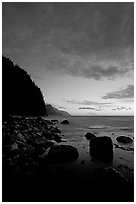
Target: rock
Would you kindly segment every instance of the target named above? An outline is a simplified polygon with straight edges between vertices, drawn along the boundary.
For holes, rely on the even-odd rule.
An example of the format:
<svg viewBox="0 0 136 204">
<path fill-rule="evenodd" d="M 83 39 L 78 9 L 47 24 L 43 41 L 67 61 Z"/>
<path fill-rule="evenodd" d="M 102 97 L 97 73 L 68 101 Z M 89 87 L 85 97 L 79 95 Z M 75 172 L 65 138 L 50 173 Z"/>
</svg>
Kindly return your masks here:
<svg viewBox="0 0 136 204">
<path fill-rule="evenodd" d="M 57 142 L 61 142 L 62 138 L 60 134 L 58 133 L 54 133 L 53 135 L 53 139 Z"/>
<path fill-rule="evenodd" d="M 47 139 L 51 139 L 51 132 L 46 130 L 43 130 L 42 133 L 42 137 L 45 137 Z"/>
<path fill-rule="evenodd" d="M 123 143 L 129 143 L 133 142 L 133 139 L 129 137 L 125 136 L 120 136 L 116 138 L 117 141 Z"/>
<path fill-rule="evenodd" d="M 20 133 L 18 133 L 16 137 L 18 137 L 16 138 L 23 142 L 26 142 L 25 137 Z"/>
<path fill-rule="evenodd" d="M 48 140 L 43 137 L 42 138 L 38 138 L 35 140 L 35 144 L 34 145 L 36 149 L 36 150 L 40 151 L 38 150 L 42 151 L 43 151 L 43 150 L 48 148 L 54 144 L 53 142 Z"/>
<path fill-rule="evenodd" d="M 120 189 L 121 185 L 123 187 L 124 184 L 125 186 L 128 182 L 128 180 L 118 171 L 111 167 L 107 168 L 101 169 L 100 168 L 98 173 L 100 178 L 101 176 L 101 180 L 103 180 L 103 181 L 107 186 L 109 183 L 109 186 L 113 186 L 115 187 L 116 185 L 116 189 L 118 186 Z"/>
<path fill-rule="evenodd" d="M 64 120 L 60 123 L 63 124 L 69 124 L 69 121 L 68 120 Z"/>
<path fill-rule="evenodd" d="M 68 145 L 53 145 L 50 149 L 48 155 L 48 157 L 49 161 L 58 162 L 67 162 L 74 161 L 78 158 L 79 154 L 76 148 L 72 146 Z"/>
<path fill-rule="evenodd" d="M 16 142 L 12 144 L 11 147 L 11 151 L 16 150 L 18 150 L 18 144 Z"/>
<path fill-rule="evenodd" d="M 96 137 L 93 133 L 89 132 L 88 131 L 85 135 L 86 139 L 89 140 L 90 140 Z"/>
<path fill-rule="evenodd" d="M 106 171 L 107 175 L 108 179 L 107 177 L 108 181 L 109 181 L 113 182 L 117 184 L 117 183 L 123 185 L 127 183 L 127 180 L 121 173 L 114 169 L 110 167 L 111 168 L 107 168 Z"/>
<path fill-rule="evenodd" d="M 51 122 L 56 123 L 59 121 L 56 119 L 52 119 Z"/>
<path fill-rule="evenodd" d="M 55 127 L 54 130 L 55 133 L 61 133 L 61 130 L 57 127 Z"/>
<path fill-rule="evenodd" d="M 85 163 L 84 159 L 83 161 L 82 159 L 81 164 L 84 165 Z"/>
<path fill-rule="evenodd" d="M 128 187 L 128 180 L 118 171 L 113 168 L 109 167 L 110 168 L 100 168 L 96 169 L 96 173 L 95 180 L 96 187 L 98 187 L 101 193 L 105 196 L 105 192 L 107 194 L 106 197 L 107 195 L 106 199 L 109 195 L 110 198 L 113 194 L 114 191 L 115 200 L 116 200 L 121 197 L 125 195 L 124 194 L 126 191 Z"/>
<path fill-rule="evenodd" d="M 109 161 L 113 159 L 113 144 L 111 138 L 107 136 L 104 136 L 100 137 L 96 137 L 90 140 L 90 155 L 96 159 L 99 159 L 105 161 Z"/>
</svg>

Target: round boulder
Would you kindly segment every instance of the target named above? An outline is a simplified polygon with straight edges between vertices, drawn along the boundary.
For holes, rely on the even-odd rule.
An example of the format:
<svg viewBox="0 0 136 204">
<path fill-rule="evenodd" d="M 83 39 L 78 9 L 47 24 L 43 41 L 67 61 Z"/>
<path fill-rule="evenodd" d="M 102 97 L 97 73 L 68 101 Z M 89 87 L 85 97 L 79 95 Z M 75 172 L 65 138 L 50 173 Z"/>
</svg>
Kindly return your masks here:
<svg viewBox="0 0 136 204">
<path fill-rule="evenodd" d="M 79 154 L 76 148 L 72 146 L 68 145 L 53 145 L 50 149 L 48 155 L 48 157 L 49 161 L 58 162 L 70 162 L 76 160 L 78 158 Z"/>
<path fill-rule="evenodd" d="M 98 191 L 98 187 L 99 189 L 101 194 L 104 195 L 104 199 L 110 200 L 113 193 L 114 191 L 114 196 L 115 201 L 120 199 L 119 198 L 125 197 L 124 196 L 124 192 L 126 192 L 128 185 L 128 180 L 118 171 L 111 167 L 107 167 L 109 168 L 100 168 L 96 169 L 95 176 L 95 184 Z"/>
<path fill-rule="evenodd" d="M 63 124 L 69 124 L 69 121 L 68 120 L 64 120 L 60 123 Z"/>
<path fill-rule="evenodd" d="M 102 160 L 107 161 L 109 161 L 113 159 L 113 144 L 111 138 L 107 136 L 104 136 L 100 137 L 96 137 L 90 140 L 90 154 L 93 158 Z"/>
<path fill-rule="evenodd" d="M 123 143 L 129 143 L 133 142 L 133 139 L 129 137 L 125 136 L 120 136 L 116 138 L 117 141 Z"/>
<path fill-rule="evenodd" d="M 86 139 L 89 140 L 90 140 L 96 137 L 93 133 L 89 132 L 88 131 L 85 135 Z"/>
</svg>

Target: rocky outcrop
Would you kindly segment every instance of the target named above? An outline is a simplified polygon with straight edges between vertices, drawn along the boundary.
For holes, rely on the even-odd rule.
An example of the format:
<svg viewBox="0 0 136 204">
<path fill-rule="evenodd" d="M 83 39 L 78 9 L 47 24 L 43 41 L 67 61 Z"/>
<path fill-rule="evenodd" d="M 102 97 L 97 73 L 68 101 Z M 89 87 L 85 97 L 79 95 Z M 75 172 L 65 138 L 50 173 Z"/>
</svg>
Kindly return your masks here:
<svg viewBox="0 0 136 204">
<path fill-rule="evenodd" d="M 102 160 L 107 161 L 108 161 L 112 160 L 113 156 L 113 144 L 111 138 L 107 136 L 103 136 L 101 137 L 96 137 L 90 140 L 90 154 L 93 158 Z"/>
<path fill-rule="evenodd" d="M 9 59 L 3 56 L 2 59 L 2 109 L 3 119 L 8 117 L 10 115 L 18 115 L 22 116 L 23 115 L 27 116 L 40 115 L 46 115 L 46 109 L 44 100 L 43 95 L 40 89 L 34 82 L 26 71 L 21 68 L 17 65 L 14 65 L 12 61 Z"/>
<path fill-rule="evenodd" d="M 63 124 L 69 124 L 69 121 L 68 120 L 64 120 L 60 123 Z"/>
<path fill-rule="evenodd" d="M 93 133 L 89 132 L 88 131 L 85 135 L 86 139 L 89 140 L 90 140 L 96 137 Z"/>
<path fill-rule="evenodd" d="M 61 110 L 58 109 L 54 107 L 50 104 L 46 104 L 46 106 L 47 114 L 50 115 L 63 116 L 72 116 L 70 114 L 65 111 Z"/>
<path fill-rule="evenodd" d="M 133 141 L 133 139 L 129 137 L 125 136 L 120 136 L 116 138 L 117 141 L 121 143 L 126 143 L 124 144 L 128 143 L 132 143 Z"/>
<path fill-rule="evenodd" d="M 19 174 L 22 168 L 25 173 L 27 173 L 31 168 L 31 172 L 35 172 L 35 171 L 40 164 L 41 166 L 41 160 L 44 160 L 45 163 L 47 159 L 47 149 L 52 146 L 55 142 L 60 142 L 62 137 L 61 132 L 57 127 L 53 126 L 53 125 L 50 121 L 46 120 L 41 117 L 32 118 L 18 117 L 9 117 L 11 118 L 7 121 L 3 122 L 2 131 L 3 135 L 2 136 L 2 148 L 3 146 L 2 152 L 3 158 L 2 160 L 3 164 L 3 168 L 4 172 L 9 171 L 9 174 L 16 174 L 16 167 L 19 167 L 20 171 L 18 172 Z M 66 153 L 70 155 L 69 157 L 71 157 L 75 158 L 76 152 L 74 148 L 73 149 L 69 147 L 66 146 Z M 67 157 L 67 156 L 64 151 L 62 148 L 62 154 Z M 12 167 L 12 172 L 11 169 L 11 165 Z"/>
<path fill-rule="evenodd" d="M 76 148 L 72 146 L 68 145 L 53 145 L 50 149 L 48 155 L 48 157 L 49 161 L 58 162 L 68 162 L 76 160 L 78 158 L 79 154 Z"/>
</svg>

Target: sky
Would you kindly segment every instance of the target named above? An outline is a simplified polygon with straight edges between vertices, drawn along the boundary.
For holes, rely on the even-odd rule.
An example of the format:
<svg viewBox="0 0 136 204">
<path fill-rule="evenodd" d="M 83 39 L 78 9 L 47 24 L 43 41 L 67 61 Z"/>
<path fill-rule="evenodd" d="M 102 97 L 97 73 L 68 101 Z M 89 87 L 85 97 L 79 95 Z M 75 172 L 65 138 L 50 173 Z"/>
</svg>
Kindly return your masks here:
<svg viewBox="0 0 136 204">
<path fill-rule="evenodd" d="M 2 51 L 3 55 L 8 57 L 27 71 L 42 90 L 46 103 L 51 104 L 55 107 L 68 112 L 72 115 L 133 115 L 134 110 L 133 106 L 134 92 L 134 3 L 130 2 L 100 2 L 102 3 L 94 2 L 44 2 L 40 3 L 32 2 L 2 2 Z"/>
</svg>

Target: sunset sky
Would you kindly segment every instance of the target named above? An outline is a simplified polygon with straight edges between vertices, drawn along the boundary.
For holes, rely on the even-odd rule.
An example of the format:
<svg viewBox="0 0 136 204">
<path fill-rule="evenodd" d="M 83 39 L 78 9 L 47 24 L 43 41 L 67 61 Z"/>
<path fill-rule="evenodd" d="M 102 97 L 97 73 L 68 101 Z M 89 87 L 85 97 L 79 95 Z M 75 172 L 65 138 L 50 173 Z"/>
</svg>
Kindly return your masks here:
<svg viewBox="0 0 136 204">
<path fill-rule="evenodd" d="M 58 108 L 66 111 L 73 115 L 133 115 L 134 79 L 134 3 L 94 3 L 90 2 L 84 3 L 75 2 L 61 3 L 53 3 L 49 2 L 37 3 L 16 3 L 4 2 L 2 5 L 2 43 L 3 55 L 7 56 L 22 67 L 31 75 L 35 82 L 41 89 L 44 95 L 46 103 L 49 103 Z"/>
</svg>

